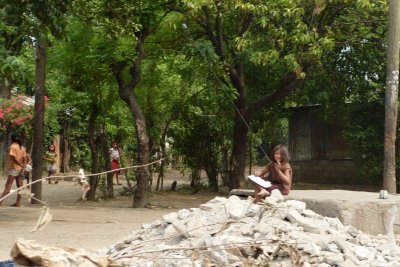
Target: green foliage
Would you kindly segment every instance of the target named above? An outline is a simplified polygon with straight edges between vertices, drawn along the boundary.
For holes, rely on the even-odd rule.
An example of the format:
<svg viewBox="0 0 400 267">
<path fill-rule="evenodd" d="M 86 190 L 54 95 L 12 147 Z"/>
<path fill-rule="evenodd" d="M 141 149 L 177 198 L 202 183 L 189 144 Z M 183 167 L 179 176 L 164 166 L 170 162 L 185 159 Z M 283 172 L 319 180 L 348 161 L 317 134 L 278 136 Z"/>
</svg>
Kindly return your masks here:
<svg viewBox="0 0 400 267">
<path fill-rule="evenodd" d="M 350 105 L 348 114 L 345 121 L 344 134 L 351 146 L 352 157 L 356 160 L 358 167 L 358 172 L 364 177 L 368 177 L 368 181 L 372 184 L 379 184 L 382 179 L 383 171 L 383 141 L 384 129 L 383 125 L 384 117 L 384 106 L 380 103 L 368 103 L 364 104 L 356 104 Z"/>
<path fill-rule="evenodd" d="M 321 60 L 319 65 L 314 66 L 312 70 L 313 76 L 307 80 L 304 87 L 294 95 L 290 100 L 297 105 L 322 104 L 323 111 L 319 115 L 320 119 L 327 121 L 332 119 L 339 120 L 344 126 L 343 131 L 346 139 L 350 146 L 352 156 L 357 162 L 357 169 L 362 176 L 367 177 L 371 183 L 377 183 L 382 179 L 383 145 L 383 105 L 385 81 L 386 49 L 386 27 L 387 9 L 386 2 L 378 1 L 371 6 L 368 1 L 357 1 L 355 7 L 344 9 L 341 15 L 337 17 L 330 31 L 335 40 L 335 48 L 327 52 Z M 353 12 L 353 8 L 358 8 L 357 12 Z"/>
<path fill-rule="evenodd" d="M 228 111 L 232 108 L 230 101 L 227 102 L 223 94 L 206 85 L 207 90 L 200 94 L 196 95 L 196 98 L 191 101 L 190 105 L 185 106 L 180 120 L 172 125 L 169 135 L 173 141 L 173 151 L 182 157 L 184 164 L 194 171 L 200 170 L 220 172 L 222 163 L 222 156 L 221 151 L 227 146 L 232 127 L 230 120 L 227 120 Z M 199 189 L 196 177 L 192 177 L 192 185 L 196 191 Z M 211 187 L 214 185 L 210 184 L 207 186 Z M 212 184 L 212 179 L 208 181 Z"/>
<path fill-rule="evenodd" d="M 68 130 L 66 134 L 73 150 L 72 165 L 80 165 L 86 168 L 90 168 L 91 154 L 87 143 L 88 137 L 88 125 L 90 116 L 96 116 L 94 133 L 97 140 L 105 127 L 110 140 L 117 140 L 122 147 L 126 144 L 134 144 L 133 138 L 134 130 L 130 114 L 125 104 L 119 99 L 114 78 L 109 67 L 111 55 L 115 53 L 115 44 L 107 37 L 102 28 L 91 26 L 75 18 L 71 18 L 66 29 L 67 39 L 58 42 L 49 53 L 49 64 L 51 73 L 48 83 L 49 98 L 58 99 L 58 121 Z M 127 147 L 129 151 L 134 147 Z M 100 147 L 100 143 L 96 144 Z"/>
<path fill-rule="evenodd" d="M 373 160 L 375 155 L 381 155 L 383 85 L 385 81 L 385 42 L 387 1 L 347 0 L 288 1 L 284 0 L 258 1 L 237 0 L 227 1 L 195 0 L 173 1 L 161 0 L 153 1 L 133 0 L 19 1 L 3 0 L 0 4 L 0 41 L 4 44 L 0 49 L 0 78 L 2 83 L 33 96 L 34 90 L 34 35 L 50 30 L 56 37 L 64 35 L 65 39 L 49 37 L 47 86 L 49 100 L 45 118 L 45 139 L 48 144 L 64 127 L 73 149 L 72 162 L 88 167 L 90 163 L 89 148 L 87 144 L 89 116 L 96 115 L 95 130 L 96 139 L 105 129 L 111 139 L 118 141 L 128 156 L 136 149 L 134 123 L 125 103 L 120 100 L 115 79 L 110 67 L 115 62 L 126 62 L 125 78 L 136 57 L 135 45 L 141 33 L 148 34 L 144 47 L 145 52 L 141 81 L 135 90 L 135 96 L 144 112 L 154 153 L 162 144 L 161 135 L 171 126 L 168 136 L 173 146 L 173 152 L 182 157 L 186 165 L 194 169 L 209 167 L 218 169 L 221 165 L 221 150 L 231 146 L 232 120 L 233 109 L 232 101 L 244 96 L 248 108 L 258 99 L 275 93 L 286 73 L 293 72 L 301 79 L 305 79 L 305 86 L 285 101 L 266 106 L 253 117 L 250 125 L 253 131 L 253 148 L 261 144 L 267 154 L 276 143 L 285 143 L 287 128 L 287 107 L 299 105 L 323 104 L 324 113 L 320 116 L 328 120 L 334 115 L 342 118 L 346 134 L 362 172 L 377 181 L 381 171 L 381 160 Z M 243 69 L 245 93 L 232 87 L 232 69 L 240 65 Z M 370 122 L 367 111 L 370 107 L 359 103 L 378 103 Z M 216 45 L 218 32 L 222 31 L 223 47 Z M 19 117 L 6 118 L 2 125 L 10 124 Z M 63 16 L 71 3 L 72 9 L 68 17 Z M 348 111 L 348 102 L 356 104 Z M 220 18 L 221 28 L 215 27 Z M 367 114 L 359 118 L 353 114 Z"/>
</svg>

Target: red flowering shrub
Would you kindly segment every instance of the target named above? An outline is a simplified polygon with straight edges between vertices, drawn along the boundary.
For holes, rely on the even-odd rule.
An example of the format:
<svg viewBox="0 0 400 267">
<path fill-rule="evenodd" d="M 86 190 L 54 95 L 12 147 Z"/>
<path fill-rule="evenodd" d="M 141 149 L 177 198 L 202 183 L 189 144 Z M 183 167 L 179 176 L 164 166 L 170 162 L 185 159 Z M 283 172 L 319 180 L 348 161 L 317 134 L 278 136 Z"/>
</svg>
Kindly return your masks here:
<svg viewBox="0 0 400 267">
<path fill-rule="evenodd" d="M 8 129 L 8 132 L 16 132 L 24 136 L 30 136 L 33 122 L 33 106 L 25 101 L 26 97 L 22 95 L 18 95 L 20 96 L 14 98 L 8 99 L 0 99 L 0 132 L 5 133 Z"/>
</svg>

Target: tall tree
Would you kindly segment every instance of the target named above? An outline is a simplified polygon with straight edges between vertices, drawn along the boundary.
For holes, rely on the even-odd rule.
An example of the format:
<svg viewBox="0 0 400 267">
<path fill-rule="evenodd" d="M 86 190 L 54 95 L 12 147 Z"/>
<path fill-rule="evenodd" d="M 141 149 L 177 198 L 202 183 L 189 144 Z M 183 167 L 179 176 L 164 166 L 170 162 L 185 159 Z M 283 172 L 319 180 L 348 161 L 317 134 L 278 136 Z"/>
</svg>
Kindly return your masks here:
<svg viewBox="0 0 400 267">
<path fill-rule="evenodd" d="M 134 196 L 133 207 L 144 207 L 146 203 L 145 202 L 149 179 L 149 168 L 147 165 L 149 162 L 149 141 L 146 123 L 146 119 L 140 106 L 139 105 L 133 92 L 140 80 L 141 76 L 141 67 L 144 56 L 143 46 L 145 40 L 150 33 L 149 29 L 145 28 L 135 33 L 137 40 L 135 49 L 136 53 L 136 58 L 130 67 L 127 61 L 117 61 L 113 63 L 112 68 L 114 74 L 117 80 L 120 97 L 128 106 L 134 119 L 136 134 L 138 145 L 138 164 L 143 167 L 139 167 L 137 178 L 137 189 Z M 124 71 L 128 69 L 129 79 L 124 78 Z"/>
<path fill-rule="evenodd" d="M 400 30 L 400 1 L 391 0 L 389 6 L 389 16 L 388 39 L 387 66 L 386 94 L 385 101 L 385 122 L 384 145 L 384 159 L 383 182 L 383 188 L 386 189 L 390 193 L 396 193 L 396 151 L 395 146 L 398 109 L 398 95 L 399 73 L 399 52 Z"/>
<path fill-rule="evenodd" d="M 32 176 L 32 181 L 36 181 L 42 178 L 42 171 L 43 161 L 42 156 L 44 153 L 44 114 L 45 102 L 44 98 L 46 93 L 45 85 L 46 75 L 46 60 L 47 34 L 49 30 L 56 36 L 60 36 L 63 29 L 63 18 L 68 6 L 69 1 L 64 1 L 59 0 L 51 2 L 33 1 L 30 2 L 28 11 L 37 22 L 33 25 L 36 42 L 35 92 L 34 119 L 33 130 L 32 163 L 33 167 Z M 32 185 L 32 191 L 35 195 L 37 199 L 41 199 L 42 191 L 42 183 L 36 183 Z M 37 203 L 37 201 L 32 198 L 32 204 Z"/>
<path fill-rule="evenodd" d="M 132 115 L 137 142 L 137 159 L 139 166 L 136 179 L 137 185 L 133 200 L 133 207 L 144 207 L 146 203 L 146 193 L 148 189 L 149 177 L 149 145 L 148 128 L 145 115 L 135 95 L 135 91 L 141 80 L 142 64 L 145 57 L 145 42 L 148 37 L 155 32 L 159 24 L 168 11 L 168 7 L 173 1 L 162 0 L 158 1 L 143 1 L 141 0 L 129 1 L 120 0 L 116 1 L 109 1 L 95 0 L 90 2 L 84 1 L 76 3 L 80 13 L 86 12 L 86 15 L 90 15 L 109 35 L 115 41 L 117 51 L 109 55 L 111 68 L 118 85 L 118 91 L 121 98 L 127 105 Z M 93 9 L 98 12 L 93 14 Z"/>
<path fill-rule="evenodd" d="M 233 1 L 215 0 L 203 1 L 191 1 L 187 0 L 189 28 L 193 34 L 204 37 L 211 45 L 218 59 L 220 67 L 217 74 L 222 83 L 231 85 L 236 91 L 236 97 L 232 100 L 235 108 L 232 151 L 230 163 L 230 189 L 239 187 L 244 178 L 244 170 L 246 165 L 247 137 L 250 123 L 254 116 L 267 107 L 272 106 L 286 97 L 302 86 L 306 77 L 310 74 L 311 66 L 318 64 L 325 51 L 330 51 L 335 45 L 334 24 L 343 22 L 348 23 L 349 14 L 353 12 L 356 18 L 365 19 L 366 12 L 377 6 L 365 1 L 283 1 L 279 0 L 266 2 L 237 0 Z M 257 72 L 262 77 L 255 77 L 252 73 L 253 69 L 262 70 Z M 249 97 L 250 93 L 257 91 L 254 98 Z"/>
<path fill-rule="evenodd" d="M 44 145 L 43 132 L 44 128 L 45 90 L 46 64 L 46 45 L 47 43 L 45 34 L 42 32 L 37 40 L 36 49 L 35 83 L 35 94 L 34 115 L 33 132 L 32 143 L 33 141 L 32 151 L 31 155 L 33 168 L 32 173 L 32 182 L 42 178 L 42 170 L 43 162 L 42 157 L 44 150 Z M 42 183 L 39 182 L 32 185 L 32 191 L 35 195 L 35 199 L 41 199 L 42 195 Z M 38 200 L 32 199 L 32 204 L 39 204 Z"/>
<path fill-rule="evenodd" d="M 115 88 L 115 80 L 109 69 L 109 63 L 103 60 L 103 57 L 112 51 L 112 43 L 106 38 L 101 30 L 74 17 L 69 17 L 68 24 L 65 33 L 67 37 L 53 45 L 49 53 L 49 65 L 53 68 L 52 77 L 58 77 L 57 82 L 59 88 L 55 90 L 57 95 L 60 97 L 64 110 L 73 109 L 73 116 L 80 114 L 90 114 L 88 118 L 84 117 L 82 122 L 87 130 L 79 132 L 80 139 L 88 140 L 88 145 L 90 150 L 91 156 L 86 158 L 91 160 L 91 172 L 96 173 L 109 168 L 101 168 L 102 165 L 106 167 L 109 165 L 108 149 L 109 139 L 108 135 L 115 135 L 114 131 L 103 131 L 107 128 L 107 124 L 112 128 L 117 123 L 121 121 L 120 119 L 110 119 L 111 116 L 120 117 L 121 106 L 124 110 Z M 86 197 L 92 201 L 95 197 L 95 193 L 100 177 L 98 176 L 91 176 L 90 181 L 91 188 Z M 113 188 L 112 173 L 110 173 L 107 185 L 107 197 L 113 197 Z M 76 133 L 74 125 L 69 129 Z M 101 146 L 105 146 L 105 153 Z M 106 122 L 111 120 L 111 124 Z"/>
</svg>

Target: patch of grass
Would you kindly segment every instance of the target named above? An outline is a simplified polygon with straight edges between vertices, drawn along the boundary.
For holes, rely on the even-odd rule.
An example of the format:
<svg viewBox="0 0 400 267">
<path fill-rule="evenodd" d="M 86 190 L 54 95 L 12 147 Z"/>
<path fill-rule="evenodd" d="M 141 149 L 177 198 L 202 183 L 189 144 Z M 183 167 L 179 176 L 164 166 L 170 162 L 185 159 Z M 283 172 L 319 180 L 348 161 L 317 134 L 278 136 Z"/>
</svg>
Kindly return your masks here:
<svg viewBox="0 0 400 267">
<path fill-rule="evenodd" d="M 174 209 L 176 208 L 175 205 L 170 205 L 164 204 L 160 202 L 155 203 L 147 202 L 145 206 L 146 208 L 153 209 L 157 208 L 166 209 Z"/>
<path fill-rule="evenodd" d="M 202 192 L 211 192 L 211 191 L 207 184 L 203 183 L 199 183 L 196 187 L 196 188 L 191 187 L 190 184 L 182 184 L 177 186 L 177 190 L 175 191 L 182 193 L 196 193 L 201 191 Z"/>
</svg>

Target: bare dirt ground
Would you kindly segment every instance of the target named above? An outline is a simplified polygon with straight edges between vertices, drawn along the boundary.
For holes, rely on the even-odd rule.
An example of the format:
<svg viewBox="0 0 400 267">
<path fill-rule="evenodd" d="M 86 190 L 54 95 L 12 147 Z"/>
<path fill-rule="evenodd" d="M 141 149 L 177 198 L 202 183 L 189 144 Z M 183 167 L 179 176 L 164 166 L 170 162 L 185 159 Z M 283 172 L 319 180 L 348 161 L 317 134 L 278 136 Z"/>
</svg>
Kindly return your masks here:
<svg viewBox="0 0 400 267">
<path fill-rule="evenodd" d="M 22 238 L 37 241 L 40 245 L 52 246 L 82 248 L 88 251 L 94 252 L 98 249 L 112 245 L 127 236 L 133 230 L 139 229 L 143 223 L 151 223 L 166 214 L 184 208 L 196 207 L 215 197 L 216 193 L 205 193 L 197 194 L 167 191 L 149 193 L 148 200 L 150 208 L 132 209 L 133 196 L 121 196 L 117 193 L 121 191 L 122 186 L 115 186 L 115 198 L 93 202 L 86 202 L 78 201 L 81 195 L 80 187 L 68 181 L 60 181 L 59 185 L 43 183 L 42 198 L 49 206 L 53 219 L 42 231 L 30 232 L 35 226 L 43 205 L 31 205 L 27 199 L 23 199 L 23 206 L 19 208 L 9 206 L 15 202 L 16 194 L 5 200 L 0 208 L 0 260 L 9 259 L 11 249 L 17 239 Z M 178 172 L 170 171 L 165 183 L 165 189 L 169 188 L 172 180 L 178 180 L 178 186 L 189 181 Z M 0 191 L 4 190 L 5 178 L 0 180 Z"/>
<path fill-rule="evenodd" d="M 82 194 L 80 187 L 69 181 L 61 181 L 58 185 L 43 183 L 42 198 L 49 206 L 53 219 L 42 231 L 30 232 L 35 226 L 41 211 L 42 205 L 31 205 L 27 199 L 23 199 L 23 206 L 18 208 L 8 206 L 15 202 L 15 194 L 5 200 L 0 208 L 0 260 L 9 259 L 11 249 L 17 239 L 22 238 L 37 241 L 40 245 L 81 248 L 93 252 L 97 250 L 114 244 L 128 235 L 133 230 L 140 229 L 143 223 L 151 223 L 166 214 L 184 208 L 197 207 L 215 197 L 217 193 L 204 192 L 197 194 L 182 191 L 174 192 L 168 191 L 172 182 L 176 180 L 180 185 L 189 183 L 188 174 L 184 175 L 177 171 L 169 170 L 164 184 L 165 192 L 153 192 L 149 194 L 147 200 L 151 208 L 132 209 L 133 196 L 120 196 L 123 186 L 114 186 L 116 198 L 91 202 L 78 201 Z M 339 189 L 378 192 L 376 187 L 333 185 L 293 184 L 293 189 L 309 189 L 328 190 Z M 5 178 L 0 178 L 0 194 L 4 188 Z M 219 196 L 227 196 L 220 192 Z"/>
</svg>

